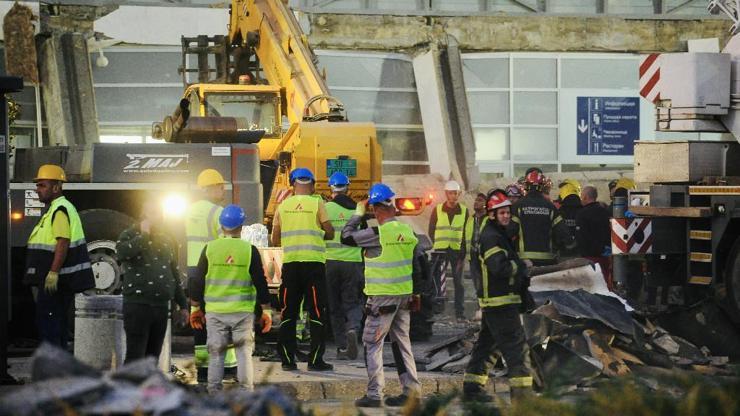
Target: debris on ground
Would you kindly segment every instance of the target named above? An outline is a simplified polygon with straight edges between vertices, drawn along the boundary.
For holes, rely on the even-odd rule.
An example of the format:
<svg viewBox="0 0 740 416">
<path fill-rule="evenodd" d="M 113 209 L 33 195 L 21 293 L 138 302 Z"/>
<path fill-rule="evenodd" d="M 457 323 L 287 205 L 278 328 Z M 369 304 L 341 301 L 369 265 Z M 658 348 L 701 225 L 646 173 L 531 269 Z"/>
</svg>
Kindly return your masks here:
<svg viewBox="0 0 740 416">
<path fill-rule="evenodd" d="M 612 293 L 603 293 L 607 285 L 597 282 L 596 277 L 603 282 L 600 274 L 582 270 L 575 273 L 570 269 L 546 270 L 532 282 L 535 289 L 530 291 L 537 307 L 530 313 L 521 315 L 527 341 L 532 353 L 532 362 L 537 364 L 536 378 L 545 389 L 558 392 L 588 389 L 606 379 L 640 375 L 643 385 L 656 389 L 661 383 L 654 378 L 643 375 L 664 371 L 684 371 L 713 376 L 735 376 L 727 356 L 713 356 L 711 350 L 704 345 L 696 345 L 671 333 L 662 327 L 636 313 L 623 299 Z M 462 373 L 477 336 L 478 327 L 463 332 L 427 349 L 419 361 L 426 361 L 425 370 Z M 562 279 L 563 274 L 579 277 L 581 281 Z M 504 364 L 499 356 L 497 364 L 500 369 Z M 575 268 L 592 267 L 578 263 Z M 545 282 L 534 282 L 544 276 Z"/>
<path fill-rule="evenodd" d="M 205 415 L 209 416 L 278 414 L 288 416 L 305 414 L 295 402 L 276 387 L 258 388 L 253 392 L 237 389 L 231 389 L 215 395 L 210 395 L 195 388 L 177 383 L 160 371 L 154 358 L 142 359 L 106 373 L 101 373 L 82 364 L 66 351 L 47 344 L 42 344 L 32 358 L 32 383 L 23 386 L 0 398 L 0 416 L 11 415 L 81 414 L 92 415 L 127 414 L 150 414 Z"/>
</svg>

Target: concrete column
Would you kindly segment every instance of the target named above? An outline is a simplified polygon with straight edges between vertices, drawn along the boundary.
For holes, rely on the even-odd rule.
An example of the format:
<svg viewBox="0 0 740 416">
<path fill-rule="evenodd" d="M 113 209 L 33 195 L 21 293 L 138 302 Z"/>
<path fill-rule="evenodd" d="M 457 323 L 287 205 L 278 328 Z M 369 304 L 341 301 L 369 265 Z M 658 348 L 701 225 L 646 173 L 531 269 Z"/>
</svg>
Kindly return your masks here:
<svg viewBox="0 0 740 416">
<path fill-rule="evenodd" d="M 42 85 L 44 96 L 44 107 L 49 128 L 48 145 L 76 146 L 99 142 L 98 123 L 89 54 L 85 37 L 78 33 L 64 33 L 54 32 L 41 46 L 39 55 Z"/>
<path fill-rule="evenodd" d="M 430 173 L 438 173 L 445 179 L 449 178 L 453 171 L 458 171 L 454 155 L 454 150 L 450 137 L 450 130 L 448 114 L 445 101 L 442 96 L 444 91 L 441 81 L 439 58 L 439 51 L 434 47 L 429 51 L 417 56 L 413 60 L 414 73 L 425 137 L 426 146 L 430 165 Z"/>
<path fill-rule="evenodd" d="M 452 137 L 458 166 L 461 175 L 467 189 L 476 189 L 479 184 L 479 171 L 476 163 L 475 154 L 476 150 L 464 81 L 462 57 L 456 40 L 452 37 L 448 36 L 446 56 L 447 74 L 446 85 L 447 83 L 446 96 L 455 101 L 451 104 L 447 103 L 450 110 L 450 117 L 454 117 Z"/>
</svg>

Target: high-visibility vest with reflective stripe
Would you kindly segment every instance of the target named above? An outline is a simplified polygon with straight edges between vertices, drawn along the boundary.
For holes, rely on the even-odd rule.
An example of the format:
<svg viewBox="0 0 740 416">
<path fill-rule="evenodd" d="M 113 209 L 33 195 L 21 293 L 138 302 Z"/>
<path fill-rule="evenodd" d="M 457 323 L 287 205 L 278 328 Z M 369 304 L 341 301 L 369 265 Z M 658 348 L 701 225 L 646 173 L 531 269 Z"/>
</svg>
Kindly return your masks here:
<svg viewBox="0 0 740 416">
<path fill-rule="evenodd" d="M 208 271 L 205 277 L 205 283 L 204 300 L 207 306 L 207 311 L 215 313 L 253 313 L 255 309 L 256 297 L 256 289 L 253 284 L 250 272 L 252 245 L 248 242 L 237 238 L 223 237 L 206 244 L 206 257 L 208 261 Z"/>
<path fill-rule="evenodd" d="M 439 204 L 436 208 L 437 220 L 435 227 L 433 250 L 444 250 L 450 248 L 454 250 L 460 250 L 462 246 L 462 242 L 465 237 L 465 229 L 467 214 L 467 207 L 460 205 L 461 213 L 453 216 L 452 224 L 449 221 L 449 216 L 443 209 L 443 204 Z"/>
<path fill-rule="evenodd" d="M 413 293 L 413 284 L 412 279 L 414 250 L 418 241 L 411 227 L 398 221 L 391 221 L 379 226 L 379 237 L 381 248 L 381 254 L 373 258 L 365 258 L 365 284 L 364 293 L 369 296 L 398 295 L 407 295 Z"/>
<path fill-rule="evenodd" d="M 329 202 L 326 204 L 327 214 L 335 232 L 334 238 L 330 241 L 326 241 L 326 260 L 332 260 L 350 262 L 362 262 L 362 257 L 361 248 L 357 247 L 353 247 L 341 244 L 341 231 L 349 219 L 354 214 L 354 210 L 345 208 L 334 202 Z"/>
<path fill-rule="evenodd" d="M 294 195 L 284 200 L 278 208 L 280 221 L 281 241 L 283 249 L 283 263 L 298 262 L 318 262 L 325 263 L 325 256 L 326 246 L 323 238 L 325 233 L 319 226 L 317 220 L 320 198 L 309 195 Z"/>
<path fill-rule="evenodd" d="M 222 207 L 207 200 L 199 200 L 191 205 L 188 210 L 186 221 L 187 259 L 187 267 L 196 267 L 203 249 L 207 242 L 217 239 L 220 231 L 219 217 L 223 209 Z"/>
<path fill-rule="evenodd" d="M 60 283 L 65 287 L 77 292 L 95 287 L 95 283 L 82 224 L 76 208 L 65 197 L 61 196 L 52 201 L 47 211 L 42 217 L 30 234 L 27 247 L 27 268 L 24 282 L 31 284 L 41 284 L 50 270 L 53 259 L 57 241 L 54 235 L 52 226 L 54 214 L 59 211 L 65 211 L 70 223 L 70 243 L 68 251 L 59 273 L 60 277 Z"/>
</svg>

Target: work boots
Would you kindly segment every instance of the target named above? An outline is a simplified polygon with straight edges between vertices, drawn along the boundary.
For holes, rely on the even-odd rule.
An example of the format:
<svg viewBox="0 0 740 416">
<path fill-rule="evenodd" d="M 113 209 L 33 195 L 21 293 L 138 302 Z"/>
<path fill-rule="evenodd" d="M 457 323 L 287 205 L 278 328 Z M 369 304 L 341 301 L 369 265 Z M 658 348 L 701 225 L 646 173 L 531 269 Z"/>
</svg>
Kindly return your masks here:
<svg viewBox="0 0 740 416">
<path fill-rule="evenodd" d="M 481 402 L 491 402 L 495 399 L 491 395 L 486 392 L 485 388 L 479 384 L 467 382 L 463 384 L 463 397 L 464 401 Z"/>
</svg>

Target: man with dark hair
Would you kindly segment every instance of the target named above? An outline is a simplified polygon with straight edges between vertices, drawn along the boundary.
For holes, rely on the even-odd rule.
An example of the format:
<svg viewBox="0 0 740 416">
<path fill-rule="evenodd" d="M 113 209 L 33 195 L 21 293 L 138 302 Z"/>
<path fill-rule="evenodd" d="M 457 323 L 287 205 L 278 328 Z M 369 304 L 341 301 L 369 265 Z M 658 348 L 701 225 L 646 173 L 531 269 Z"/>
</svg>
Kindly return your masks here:
<svg viewBox="0 0 740 416">
<path fill-rule="evenodd" d="M 610 214 L 597 200 L 598 194 L 596 188 L 592 186 L 585 186 L 581 193 L 581 199 L 584 207 L 579 211 L 576 217 L 576 238 L 579 255 L 592 261 L 599 264 L 605 279 L 610 289 L 612 288 L 611 276 L 609 262 L 609 255 L 611 242 L 610 219 Z"/>
<path fill-rule="evenodd" d="M 116 250 L 122 270 L 123 314 L 124 328 L 126 335 L 126 364 L 149 355 L 158 359 L 161 352 L 167 328 L 170 302 L 174 300 L 179 307 L 179 312 L 182 322 L 187 322 L 188 310 L 188 303 L 180 283 L 177 253 L 177 245 L 162 229 L 163 216 L 162 208 L 152 196 L 142 204 L 141 221 L 122 232 L 116 245 Z"/>
</svg>

